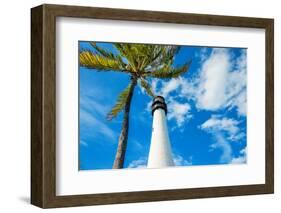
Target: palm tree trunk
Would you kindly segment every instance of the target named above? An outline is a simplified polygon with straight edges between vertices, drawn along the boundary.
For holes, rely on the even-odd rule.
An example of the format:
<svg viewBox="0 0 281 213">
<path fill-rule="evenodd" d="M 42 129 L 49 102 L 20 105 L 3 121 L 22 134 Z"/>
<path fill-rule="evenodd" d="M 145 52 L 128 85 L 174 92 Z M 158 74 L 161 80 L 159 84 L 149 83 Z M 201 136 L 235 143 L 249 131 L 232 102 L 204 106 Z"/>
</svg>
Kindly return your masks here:
<svg viewBox="0 0 281 213">
<path fill-rule="evenodd" d="M 122 126 L 122 129 L 119 137 L 117 151 L 115 157 L 114 163 L 113 165 L 113 169 L 118 169 L 123 168 L 125 157 L 126 150 L 127 146 L 128 133 L 129 129 L 129 119 L 130 107 L 134 89 L 136 85 L 138 79 L 132 78 L 132 84 L 126 104 L 124 110 L 124 114 Z"/>
</svg>

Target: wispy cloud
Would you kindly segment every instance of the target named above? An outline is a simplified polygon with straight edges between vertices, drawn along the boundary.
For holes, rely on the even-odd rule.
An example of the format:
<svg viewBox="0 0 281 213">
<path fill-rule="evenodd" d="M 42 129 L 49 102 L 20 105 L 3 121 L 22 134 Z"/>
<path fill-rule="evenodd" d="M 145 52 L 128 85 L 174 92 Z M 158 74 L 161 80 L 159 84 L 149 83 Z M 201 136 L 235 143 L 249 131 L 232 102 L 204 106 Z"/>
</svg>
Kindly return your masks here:
<svg viewBox="0 0 281 213">
<path fill-rule="evenodd" d="M 92 97 L 85 94 L 81 94 L 80 99 L 80 115 L 79 113 L 80 119 L 81 129 L 87 129 L 87 135 L 91 134 L 93 136 L 97 135 L 104 136 L 113 141 L 115 141 L 117 137 L 117 135 L 109 126 L 106 122 L 105 118 L 108 111 L 109 106 L 96 101 Z"/>
<path fill-rule="evenodd" d="M 80 145 L 87 147 L 88 147 L 88 143 L 86 141 L 82 140 L 80 140 Z"/>
<path fill-rule="evenodd" d="M 202 63 L 203 62 L 208 58 L 208 48 L 204 47 L 203 47 L 198 50 L 200 51 L 195 52 L 195 56 L 197 60 Z"/>
<path fill-rule="evenodd" d="M 128 166 L 128 168 L 146 168 L 147 166 L 147 157 L 140 157 L 139 159 L 135 160 L 132 161 Z"/>
<path fill-rule="evenodd" d="M 173 160 L 175 164 L 175 166 L 185 166 L 192 165 L 192 156 L 187 159 L 184 159 L 181 155 L 177 154 L 173 154 Z M 129 164 L 128 168 L 146 168 L 147 166 L 147 161 L 148 161 L 147 157 L 140 157 L 139 159 L 135 160 L 134 160 Z"/>
<path fill-rule="evenodd" d="M 181 155 L 177 154 L 174 154 L 173 157 L 173 159 L 175 166 L 185 166 L 192 165 L 192 156 L 189 157 L 188 160 L 184 159 Z"/>
<path fill-rule="evenodd" d="M 202 124 L 201 124 L 200 128 L 206 131 L 215 133 L 220 132 L 224 133 L 224 135 L 226 135 L 228 140 L 234 141 L 238 141 L 244 137 L 246 135 L 242 132 L 241 131 L 239 127 L 238 128 L 239 123 L 238 121 L 232 118 L 223 117 L 219 115 L 212 115 L 211 118 L 206 121 Z"/>
<path fill-rule="evenodd" d="M 223 152 L 220 158 L 220 162 L 223 163 L 231 163 L 233 159 L 233 153 L 231 143 L 233 141 L 239 141 L 243 138 L 245 137 L 245 133 L 238 127 L 239 122 L 236 120 L 231 118 L 227 118 L 220 116 L 216 115 L 212 115 L 210 119 L 209 119 L 199 126 L 199 128 L 209 133 L 214 137 L 215 141 L 210 147 L 212 152 L 213 149 L 219 149 Z"/>
<path fill-rule="evenodd" d="M 220 162 L 223 163 L 227 163 L 231 162 L 232 156 L 232 148 L 230 144 L 225 138 L 221 132 L 216 132 L 218 133 L 214 133 L 213 136 L 215 139 L 215 143 L 214 143 L 209 147 L 211 148 L 210 151 L 214 150 L 215 149 L 219 149 L 223 152 L 222 153 L 220 157 Z"/>
<path fill-rule="evenodd" d="M 234 157 L 231 161 L 232 164 L 239 164 L 246 163 L 247 159 L 247 148 L 242 149 L 239 153 L 240 154 L 238 157 Z"/>
<path fill-rule="evenodd" d="M 115 141 L 116 137 L 116 133 L 110 128 L 106 124 L 95 117 L 90 113 L 83 109 L 80 109 L 80 121 L 82 129 L 84 127 L 88 129 L 88 132 L 92 133 L 92 135 L 96 135 L 98 134 L 102 136 L 104 136 L 112 140 L 113 141 Z M 91 128 L 92 130 L 92 131 L 90 130 Z"/>
<path fill-rule="evenodd" d="M 140 154 L 143 154 L 145 151 L 143 143 L 144 141 L 139 142 L 141 141 L 134 139 L 129 139 L 130 147 L 131 148 L 133 152 Z"/>
<path fill-rule="evenodd" d="M 81 108 L 85 110 L 91 111 L 93 113 L 98 114 L 105 117 L 108 110 L 109 106 L 104 105 L 99 102 L 95 100 L 91 97 L 86 95 L 81 95 L 80 100 L 80 108 Z"/>
<path fill-rule="evenodd" d="M 181 127 L 186 121 L 192 118 L 192 116 L 190 112 L 191 108 L 191 106 L 187 103 L 182 103 L 177 101 L 172 98 L 168 99 L 169 110 L 168 117 L 167 115 L 168 120 L 175 119 L 177 126 L 177 127 Z"/>
<path fill-rule="evenodd" d="M 229 73 L 228 84 L 229 84 L 227 92 L 228 96 L 229 96 L 227 105 L 230 107 L 236 107 L 238 114 L 242 116 L 246 116 L 247 110 L 247 94 L 246 89 L 247 79 L 246 75 L 247 69 L 247 65 L 246 50 L 243 50 L 241 56 L 235 60 L 233 72 Z"/>
</svg>

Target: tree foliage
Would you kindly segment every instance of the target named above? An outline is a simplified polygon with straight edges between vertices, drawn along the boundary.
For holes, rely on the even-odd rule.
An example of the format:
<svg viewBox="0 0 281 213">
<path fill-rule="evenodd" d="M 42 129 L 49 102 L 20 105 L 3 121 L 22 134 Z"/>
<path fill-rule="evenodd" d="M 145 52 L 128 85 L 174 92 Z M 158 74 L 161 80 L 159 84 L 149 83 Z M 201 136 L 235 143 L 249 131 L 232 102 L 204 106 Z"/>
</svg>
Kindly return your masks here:
<svg viewBox="0 0 281 213">
<path fill-rule="evenodd" d="M 90 42 L 92 49 L 90 50 L 82 50 L 79 55 L 80 63 L 81 66 L 98 71 L 111 71 L 127 73 L 131 76 L 131 79 L 136 79 L 139 84 L 146 92 L 149 96 L 154 97 L 155 96 L 149 83 L 149 78 L 157 78 L 161 79 L 178 77 L 188 71 L 190 67 L 191 61 L 188 62 L 180 66 L 174 66 L 175 55 L 179 52 L 180 48 L 179 46 L 165 45 L 137 44 L 129 44 L 117 43 L 113 44 L 115 51 L 110 51 L 97 45 L 95 42 Z M 132 81 L 126 89 L 121 92 L 117 99 L 116 103 L 106 117 L 110 120 L 118 115 L 125 107 L 130 91 L 132 89 Z"/>
<path fill-rule="evenodd" d="M 128 98 L 131 91 L 132 85 L 132 83 L 130 83 L 127 88 L 124 89 L 119 95 L 115 104 L 111 110 L 107 115 L 107 119 L 110 120 L 117 116 L 120 111 L 122 111 L 122 110 L 125 106 Z"/>
</svg>

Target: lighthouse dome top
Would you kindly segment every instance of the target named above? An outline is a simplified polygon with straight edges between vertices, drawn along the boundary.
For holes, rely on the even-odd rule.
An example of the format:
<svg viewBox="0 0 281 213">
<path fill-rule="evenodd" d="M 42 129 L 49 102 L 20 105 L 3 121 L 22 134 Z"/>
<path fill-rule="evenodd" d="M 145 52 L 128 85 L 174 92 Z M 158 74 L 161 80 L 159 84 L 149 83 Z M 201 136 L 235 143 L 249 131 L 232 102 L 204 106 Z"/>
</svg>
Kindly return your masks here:
<svg viewBox="0 0 281 213">
<path fill-rule="evenodd" d="M 154 111 L 158 109 L 162 109 L 166 112 L 164 113 L 167 114 L 167 106 L 165 102 L 165 98 L 161 96 L 156 96 L 153 101 L 152 105 L 151 109 L 152 107 L 152 116 L 154 112 Z"/>
<path fill-rule="evenodd" d="M 154 97 L 153 101 L 156 102 L 154 101 L 159 101 L 165 103 L 165 98 L 162 96 L 156 96 L 157 97 Z"/>
</svg>

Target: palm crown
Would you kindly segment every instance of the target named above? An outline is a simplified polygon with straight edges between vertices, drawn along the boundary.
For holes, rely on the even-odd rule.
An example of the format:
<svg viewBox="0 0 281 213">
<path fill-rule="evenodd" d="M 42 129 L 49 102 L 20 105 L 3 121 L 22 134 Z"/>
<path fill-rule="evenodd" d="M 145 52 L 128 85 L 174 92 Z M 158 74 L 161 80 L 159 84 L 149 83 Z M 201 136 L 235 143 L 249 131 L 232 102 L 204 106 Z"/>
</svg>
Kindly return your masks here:
<svg viewBox="0 0 281 213">
<path fill-rule="evenodd" d="M 130 82 L 126 88 L 119 94 L 116 103 L 107 115 L 107 119 L 110 120 L 117 116 L 120 111 L 124 110 L 123 123 L 113 168 L 122 168 L 123 166 L 127 142 L 129 123 L 129 115 L 131 100 L 135 86 L 138 84 L 144 89 L 149 96 L 155 97 L 149 82 L 147 78 L 157 78 L 161 79 L 178 77 L 189 69 L 191 61 L 188 62 L 180 66 L 174 67 L 174 62 L 175 56 L 181 48 L 179 46 L 163 45 L 135 44 L 128 44 L 114 43 L 113 45 L 120 54 L 115 54 L 112 52 L 100 47 L 94 42 L 90 42 L 93 50 L 82 50 L 79 55 L 80 62 L 80 66 L 99 71 L 112 71 L 130 74 Z"/>
</svg>

